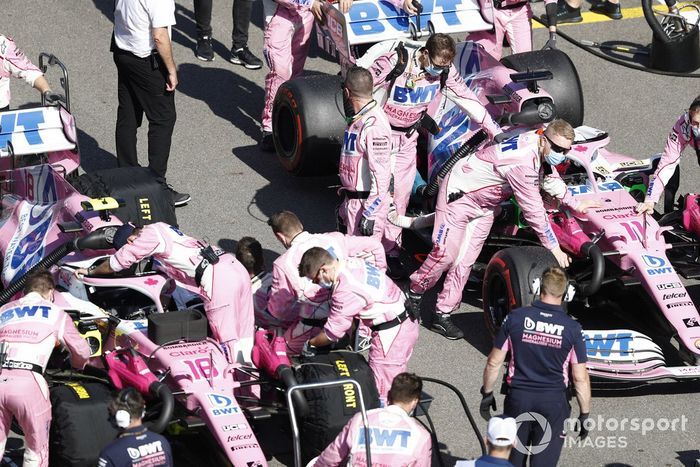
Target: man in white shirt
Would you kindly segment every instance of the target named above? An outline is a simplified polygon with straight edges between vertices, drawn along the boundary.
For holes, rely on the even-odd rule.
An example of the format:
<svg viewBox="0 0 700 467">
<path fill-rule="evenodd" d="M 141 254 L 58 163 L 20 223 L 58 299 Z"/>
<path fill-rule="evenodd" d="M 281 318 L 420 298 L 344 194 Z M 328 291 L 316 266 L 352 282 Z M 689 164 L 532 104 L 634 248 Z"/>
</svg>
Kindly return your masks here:
<svg viewBox="0 0 700 467">
<path fill-rule="evenodd" d="M 149 122 L 148 141 L 148 152 L 149 168 L 161 177 L 165 177 L 176 116 L 174 91 L 178 83 L 176 67 L 173 57 L 170 36 L 170 27 L 175 24 L 175 0 L 116 0 L 112 52 L 118 72 L 118 106 L 115 136 L 119 166 L 138 166 L 136 130 L 141 125 L 144 113 Z M 176 206 L 185 204 L 192 198 L 187 194 L 173 191 L 173 201 Z"/>
</svg>

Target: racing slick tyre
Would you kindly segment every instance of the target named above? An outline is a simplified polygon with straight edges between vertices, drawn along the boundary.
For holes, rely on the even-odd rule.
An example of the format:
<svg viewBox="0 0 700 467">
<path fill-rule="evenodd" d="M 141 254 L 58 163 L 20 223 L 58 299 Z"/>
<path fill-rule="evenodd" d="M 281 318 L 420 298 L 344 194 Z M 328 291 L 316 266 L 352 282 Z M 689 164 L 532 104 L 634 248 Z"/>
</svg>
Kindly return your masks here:
<svg viewBox="0 0 700 467">
<path fill-rule="evenodd" d="M 288 81 L 281 85 L 275 97 L 272 119 L 273 140 L 278 158 L 285 170 L 299 176 L 327 175 L 337 173 L 337 163 L 345 127 L 344 115 L 340 76 L 316 75 L 305 76 Z"/>
<path fill-rule="evenodd" d="M 540 277 L 547 268 L 558 265 L 556 259 L 547 249 L 537 246 L 522 246 L 503 249 L 494 254 L 487 266 L 484 276 L 482 292 L 484 317 L 486 326 L 491 334 L 495 334 L 505 318 L 513 309 L 531 304 L 534 298 L 531 287 L 532 281 Z"/>
<path fill-rule="evenodd" d="M 547 49 L 510 55 L 501 59 L 501 63 L 507 67 L 520 72 L 531 70 L 550 70 L 553 76 L 552 80 L 539 81 L 538 85 L 551 95 L 556 109 L 556 117 L 566 120 L 574 127 L 582 125 L 584 114 L 584 101 L 581 83 L 575 67 L 570 58 L 563 51 Z"/>
<path fill-rule="evenodd" d="M 92 467 L 97 465 L 100 450 L 115 439 L 118 433 L 115 426 L 110 423 L 108 406 L 111 400 L 111 390 L 106 384 L 95 382 L 80 383 L 74 382 L 54 386 L 50 391 L 50 397 L 52 408 L 52 417 L 49 450 L 51 466 L 74 467 Z"/>
<path fill-rule="evenodd" d="M 305 463 L 317 456 L 332 442 L 351 417 L 360 410 L 359 398 L 353 385 L 303 391 L 309 406 L 309 414 L 302 418 L 300 425 L 301 436 L 302 456 Z M 347 351 L 333 351 L 326 354 L 320 354 L 310 358 L 304 358 L 296 376 L 300 384 L 331 381 L 346 378 L 354 379 L 360 384 L 366 411 L 379 407 L 379 398 L 373 373 L 363 356 L 358 353 Z"/>
</svg>

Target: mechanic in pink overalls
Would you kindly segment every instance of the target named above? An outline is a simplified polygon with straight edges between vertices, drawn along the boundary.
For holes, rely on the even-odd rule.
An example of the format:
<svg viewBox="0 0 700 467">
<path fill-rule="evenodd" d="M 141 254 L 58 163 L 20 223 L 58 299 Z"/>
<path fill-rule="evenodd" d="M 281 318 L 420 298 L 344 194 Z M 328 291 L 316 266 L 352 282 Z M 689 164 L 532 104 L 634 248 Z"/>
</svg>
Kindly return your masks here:
<svg viewBox="0 0 700 467">
<path fill-rule="evenodd" d="M 389 406 L 368 411 L 367 416 L 370 433 L 370 445 L 372 465 L 379 465 L 397 467 L 430 467 L 432 454 L 431 437 L 425 428 L 411 416 L 420 399 L 422 388 L 422 380 L 413 373 L 400 373 L 394 378 L 389 391 Z M 346 425 L 336 438 L 314 461 L 313 467 L 333 467 L 344 465 L 366 465 L 366 436 L 361 413 L 357 413 Z"/>
<path fill-rule="evenodd" d="M 75 270 L 76 276 L 109 274 L 121 271 L 149 257 L 155 258 L 154 267 L 176 281 L 178 285 L 200 296 L 203 300 L 206 315 L 214 338 L 223 346 L 229 362 L 250 362 L 254 331 L 254 317 L 250 278 L 247 271 L 234 256 L 194 238 L 187 236 L 175 227 L 159 221 L 137 229 L 131 223 L 120 226 L 113 238 L 113 244 L 117 252 L 106 261 L 88 268 Z"/>
<path fill-rule="evenodd" d="M 678 118 L 667 139 L 663 153 L 653 177 L 649 185 L 645 201 L 637 205 L 636 210 L 640 214 L 644 213 L 653 214 L 656 202 L 657 204 L 663 192 L 664 195 L 664 214 L 672 212 L 675 204 L 675 196 L 679 186 L 680 178 L 680 168 L 681 156 L 684 149 L 689 146 L 695 149 L 698 162 L 700 166 L 700 95 L 691 104 L 688 110 Z"/>
<path fill-rule="evenodd" d="M 314 20 L 322 21 L 321 0 L 277 0 L 274 9 L 274 13 L 266 24 L 264 32 L 263 55 L 269 69 L 265 79 L 265 97 L 261 123 L 262 131 L 262 137 L 259 146 L 263 151 L 274 152 L 274 147 L 272 136 L 272 113 L 274 100 L 278 89 L 282 83 L 301 75 L 308 53 Z M 340 0 L 338 7 L 342 13 L 348 13 L 353 0 Z"/>
<path fill-rule="evenodd" d="M 365 64 L 373 76 L 375 93 L 382 89 L 386 96 L 386 100 L 383 104 L 383 109 L 389 120 L 392 130 L 392 149 L 393 199 L 399 216 L 405 214 L 416 173 L 416 152 L 420 119 L 434 99 L 439 99 L 443 94 L 469 115 L 472 120 L 486 129 L 491 137 L 500 133 L 500 129 L 474 94 L 467 86 L 452 63 L 455 55 L 455 42 L 451 37 L 445 34 L 438 33 L 430 36 L 424 47 L 417 49 L 408 49 L 407 63 L 404 71 L 398 76 L 391 78 L 399 58 L 397 50 L 379 56 L 371 63 Z M 401 228 L 388 223 L 385 231 L 383 243 L 388 255 L 389 272 L 391 277 L 398 278 L 406 275 L 398 258 L 400 245 Z"/>
<path fill-rule="evenodd" d="M 396 375 L 405 371 L 419 333 L 419 322 L 407 308 L 406 297 L 396 284 L 381 270 L 369 262 L 357 259 L 339 260 L 324 248 L 314 247 L 306 251 L 299 262 L 298 273 L 329 292 L 330 296 L 330 310 L 327 321 L 322 331 L 305 344 L 302 354 L 315 353 L 314 347 L 324 347 L 338 341 L 351 330 L 353 319 L 358 318 L 363 324 L 371 329 L 371 339 L 369 351 L 369 365 L 373 372 L 380 398 L 385 404 L 391 383 Z"/>
<path fill-rule="evenodd" d="M 499 61 L 502 56 L 503 40 L 505 35 L 513 54 L 532 51 L 533 47 L 531 17 L 532 19 L 532 10 L 528 0 L 482 0 L 482 12 L 493 11 L 493 30 L 470 32 L 465 39 L 476 42 L 484 47 L 485 51 Z M 549 40 L 544 46 L 550 48 L 556 48 L 557 0 L 544 0 L 549 26 Z"/>
<path fill-rule="evenodd" d="M 353 67 L 347 72 L 344 84 L 344 98 L 355 115 L 346 117 L 349 124 L 344 136 L 344 143 L 339 162 L 339 173 L 342 186 L 340 192 L 343 199 L 339 207 L 338 217 L 347 234 L 354 235 L 373 236 L 381 241 L 384 232 L 388 210 L 391 201 L 389 191 L 391 175 L 390 159 L 391 155 L 391 129 L 385 113 L 372 97 L 373 81 L 369 71 L 360 67 Z"/>
<path fill-rule="evenodd" d="M 55 347 L 63 345 L 70 351 L 72 367 L 82 369 L 92 353 L 86 341 L 81 337 L 68 314 L 53 305 L 54 282 L 50 273 L 46 271 L 38 271 L 28 276 L 25 288 L 25 296 L 0 308 L 0 459 L 4 450 L 13 415 L 23 430 L 26 444 L 23 462 L 24 467 L 49 466 L 49 431 L 52 417 L 48 386 L 43 376 L 47 363 Z"/>
<path fill-rule="evenodd" d="M 473 266 L 491 229 L 495 211 L 501 202 L 514 195 L 529 225 L 537 235 L 545 248 L 549 249 L 562 267 L 568 266 L 569 258 L 561 249 L 549 223 L 540 192 L 540 186 L 573 209 L 585 212 L 586 208 L 600 206 L 598 202 L 588 201 L 579 203 L 574 201 L 554 167 L 562 162 L 574 139 L 574 129 L 564 120 L 553 120 L 544 132 L 540 130 L 523 133 L 498 144 L 489 145 L 472 156 L 460 160 L 441 183 L 437 201 L 433 238 L 433 248 L 421 267 L 411 276 L 409 298 L 418 308 L 423 293 L 434 286 L 446 270 L 447 274 L 443 287 L 437 298 L 436 312 L 431 329 L 450 339 L 461 339 L 464 333 L 451 321 L 450 313 L 459 307 L 463 290 Z M 553 180 L 545 180 L 543 165 L 547 166 Z"/>
<path fill-rule="evenodd" d="M 274 261 L 272 273 L 272 284 L 269 294 L 267 310 L 273 317 L 282 321 L 294 323 L 286 330 L 285 337 L 288 352 L 294 355 L 299 354 L 305 342 L 322 330 L 329 311 L 328 301 L 329 295 L 328 291 L 309 281 L 300 277 L 298 271 L 298 265 L 304 253 L 312 247 L 321 247 L 326 249 L 338 258 L 344 259 L 358 256 L 366 259 L 382 270 L 386 269 L 384 250 L 379 240 L 369 237 L 347 236 L 338 232 L 314 234 L 305 231 L 301 222 L 295 214 L 289 211 L 282 211 L 271 216 L 268 222 L 278 240 L 288 250 Z"/>
<path fill-rule="evenodd" d="M 50 87 L 43 74 L 26 56 L 16 45 L 13 39 L 0 34 L 0 111 L 8 110 L 11 98 L 10 85 L 10 77 L 14 77 L 23 79 L 30 85 L 43 94 L 50 95 L 51 93 Z"/>
</svg>

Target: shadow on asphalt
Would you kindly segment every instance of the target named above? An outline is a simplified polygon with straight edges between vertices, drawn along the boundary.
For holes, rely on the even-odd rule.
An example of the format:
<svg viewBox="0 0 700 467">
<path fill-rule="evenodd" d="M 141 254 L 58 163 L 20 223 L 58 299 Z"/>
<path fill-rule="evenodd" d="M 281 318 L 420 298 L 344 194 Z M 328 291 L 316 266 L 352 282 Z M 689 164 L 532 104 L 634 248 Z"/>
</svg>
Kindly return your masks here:
<svg viewBox="0 0 700 467">
<path fill-rule="evenodd" d="M 79 129 L 78 130 L 78 140 L 81 157 L 81 166 L 86 173 L 90 173 L 99 170 L 108 169 L 117 167 L 117 159 L 115 155 L 101 148 L 98 142 L 90 135 Z"/>
</svg>

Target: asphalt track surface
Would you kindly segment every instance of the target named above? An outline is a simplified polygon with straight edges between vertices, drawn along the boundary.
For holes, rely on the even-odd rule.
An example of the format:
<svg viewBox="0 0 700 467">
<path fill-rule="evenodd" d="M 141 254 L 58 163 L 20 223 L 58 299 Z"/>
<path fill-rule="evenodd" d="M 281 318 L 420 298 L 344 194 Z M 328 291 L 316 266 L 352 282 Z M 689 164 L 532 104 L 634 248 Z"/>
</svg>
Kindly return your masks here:
<svg viewBox="0 0 700 467">
<path fill-rule="evenodd" d="M 192 193 L 193 201 L 177 211 L 182 230 L 230 249 L 241 236 L 253 235 L 264 245 L 268 265 L 283 250 L 264 223 L 270 214 L 283 209 L 296 211 L 310 232 L 334 230 L 335 190 L 326 187 L 337 184 L 335 177 L 300 179 L 283 172 L 275 157 L 257 150 L 265 70 L 250 71 L 227 62 L 231 29 L 231 0 L 214 2 L 213 26 L 216 60 L 210 64 L 195 59 L 193 52 L 196 36 L 192 2 L 178 2 L 177 25 L 173 32 L 174 54 L 180 73 L 176 99 L 178 118 L 170 156 L 169 180 L 176 189 Z M 88 171 L 115 166 L 114 125 L 117 105 L 115 68 L 109 50 L 112 0 L 2 0 L 2 33 L 13 37 L 33 60 L 40 51 L 50 51 L 62 59 L 70 69 L 72 110 L 77 119 L 84 168 Z M 697 407 L 699 383 L 663 382 L 637 388 L 594 385 L 592 417 L 603 416 L 603 425 L 590 434 L 594 443 L 564 448 L 560 465 L 627 465 L 642 466 L 691 465 L 700 455 L 697 442 L 700 423 Z M 611 149 L 643 158 L 661 150 L 672 123 L 700 91 L 697 79 L 667 77 L 635 71 L 598 59 L 559 39 L 559 48 L 571 55 L 580 75 L 585 95 L 585 123 L 611 132 Z M 452 342 L 423 328 L 409 367 L 416 373 L 446 380 L 462 390 L 482 429 L 486 426 L 478 416 L 479 390 L 483 368 L 491 343 L 483 323 L 478 293 L 467 291 L 455 322 L 465 331 L 466 339 Z M 425 386 L 436 399 L 430 408 L 448 466 L 457 458 L 469 458 L 479 455 L 478 445 L 455 398 L 439 388 Z M 633 46 L 650 44 L 651 32 L 643 18 L 630 18 L 619 21 L 586 22 L 561 29 L 575 38 Z M 683 165 L 681 192 L 696 191 L 700 171 L 689 153 Z M 250 34 L 250 49 L 262 57 L 261 4 L 256 2 Z M 337 73 L 338 66 L 312 53 L 306 67 L 309 73 Z M 614 426 L 632 417 L 653 419 L 656 428 L 646 433 Z M 13 106 L 37 100 L 36 93 L 15 79 Z M 657 421 L 685 418 L 685 423 L 660 431 Z M 535 30 L 535 47 L 545 44 L 545 30 Z M 146 128 L 140 130 L 140 152 L 145 155 Z M 617 55 L 643 65 L 646 56 Z M 425 301 L 424 312 L 433 304 L 434 294 Z M 697 304 L 700 288 L 690 287 Z M 541 3 L 534 7 L 538 15 L 544 10 Z M 639 5 L 623 0 L 623 8 Z M 284 465 L 274 458 L 270 465 Z M 503 399 L 498 397 L 499 410 Z"/>
</svg>

